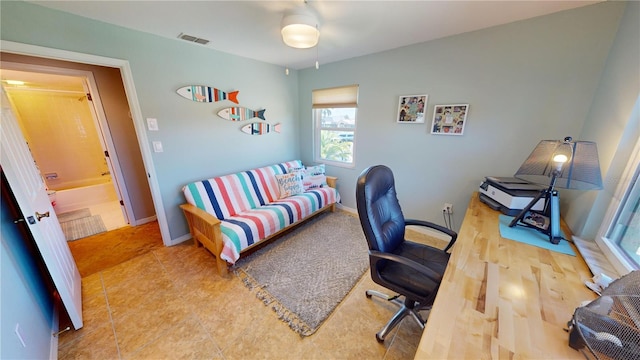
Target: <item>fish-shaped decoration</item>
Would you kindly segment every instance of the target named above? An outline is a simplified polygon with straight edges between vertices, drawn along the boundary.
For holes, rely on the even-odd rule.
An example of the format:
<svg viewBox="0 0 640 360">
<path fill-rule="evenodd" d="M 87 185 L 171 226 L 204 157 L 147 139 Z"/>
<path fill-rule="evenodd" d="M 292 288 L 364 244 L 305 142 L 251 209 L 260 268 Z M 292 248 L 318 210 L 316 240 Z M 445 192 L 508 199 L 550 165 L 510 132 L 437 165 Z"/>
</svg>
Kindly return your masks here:
<svg viewBox="0 0 640 360">
<path fill-rule="evenodd" d="M 241 127 L 241 131 L 251 135 L 262 135 L 271 132 L 275 132 L 280 133 L 281 125 L 280 123 L 273 125 L 267 123 L 261 122 L 254 122 Z"/>
<path fill-rule="evenodd" d="M 264 113 L 266 109 L 256 111 L 243 107 L 228 107 L 230 108 L 225 108 L 219 111 L 217 115 L 224 119 L 232 121 L 242 121 L 253 118 L 259 118 L 265 121 Z"/>
<path fill-rule="evenodd" d="M 198 102 L 216 102 L 224 100 L 229 100 L 237 104 L 238 104 L 237 96 L 240 91 L 235 91 L 226 93 L 218 89 L 206 86 L 196 85 L 190 85 L 179 88 L 176 91 L 178 94 L 187 99 Z"/>
</svg>

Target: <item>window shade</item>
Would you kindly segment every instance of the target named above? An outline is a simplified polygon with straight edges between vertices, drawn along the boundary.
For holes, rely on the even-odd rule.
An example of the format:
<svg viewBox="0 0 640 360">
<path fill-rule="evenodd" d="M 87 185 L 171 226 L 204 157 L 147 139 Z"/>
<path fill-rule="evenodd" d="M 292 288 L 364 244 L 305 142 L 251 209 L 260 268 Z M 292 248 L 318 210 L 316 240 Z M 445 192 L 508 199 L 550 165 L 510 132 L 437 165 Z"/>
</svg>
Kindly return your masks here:
<svg viewBox="0 0 640 360">
<path fill-rule="evenodd" d="M 351 86 L 338 87 L 325 89 L 313 90 L 312 95 L 312 108 L 353 108 L 357 107 L 358 101 L 358 85 L 349 85 Z"/>
</svg>

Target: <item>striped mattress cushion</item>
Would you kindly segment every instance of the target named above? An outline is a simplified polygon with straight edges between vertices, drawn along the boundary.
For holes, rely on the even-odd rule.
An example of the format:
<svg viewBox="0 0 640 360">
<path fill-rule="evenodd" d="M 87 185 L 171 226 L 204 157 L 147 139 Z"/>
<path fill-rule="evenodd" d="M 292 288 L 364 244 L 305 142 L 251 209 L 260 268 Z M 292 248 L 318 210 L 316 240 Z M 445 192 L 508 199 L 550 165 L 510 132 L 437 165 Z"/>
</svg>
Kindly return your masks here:
<svg viewBox="0 0 640 360">
<path fill-rule="evenodd" d="M 307 217 L 324 206 L 339 202 L 339 195 L 336 189 L 329 187 L 311 189 L 307 192 L 275 201 L 267 205 L 240 213 L 221 221 L 221 230 L 224 243 L 221 258 L 233 265 L 239 258 L 242 250 L 262 240 L 288 226 Z"/>
<path fill-rule="evenodd" d="M 187 202 L 213 215 L 222 220 L 261 206 L 277 201 L 279 197 L 279 190 L 275 174 L 286 174 L 288 167 L 301 167 L 302 163 L 299 159 L 269 166 L 195 182 L 185 185 L 182 190 Z"/>
</svg>

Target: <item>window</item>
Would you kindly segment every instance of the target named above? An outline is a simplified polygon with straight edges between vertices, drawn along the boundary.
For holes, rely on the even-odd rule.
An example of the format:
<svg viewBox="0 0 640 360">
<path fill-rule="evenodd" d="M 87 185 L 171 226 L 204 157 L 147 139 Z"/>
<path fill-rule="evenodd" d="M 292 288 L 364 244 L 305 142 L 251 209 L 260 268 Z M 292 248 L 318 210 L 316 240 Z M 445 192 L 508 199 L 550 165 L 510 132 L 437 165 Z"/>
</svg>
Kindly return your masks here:
<svg viewBox="0 0 640 360">
<path fill-rule="evenodd" d="M 636 146 L 621 180 L 597 237 L 596 241 L 600 246 L 621 275 L 635 269 L 640 269 L 640 140 Z"/>
<path fill-rule="evenodd" d="M 639 182 L 640 166 L 636 166 L 635 172 L 614 214 L 613 219 L 607 227 L 603 240 L 612 251 L 626 270 L 640 269 L 640 184 Z M 613 199 L 614 203 L 618 203 L 617 199 Z"/>
<path fill-rule="evenodd" d="M 313 105 L 314 137 L 314 157 L 317 162 L 326 163 L 339 166 L 354 167 L 357 110 L 358 88 L 357 84 L 349 86 L 315 90 L 312 95 Z"/>
<path fill-rule="evenodd" d="M 622 205 L 605 237 L 609 241 L 617 245 L 627 260 L 635 264 L 636 269 L 640 263 L 640 185 L 638 182 L 640 167 L 635 170 L 633 182 L 629 188 Z"/>
</svg>

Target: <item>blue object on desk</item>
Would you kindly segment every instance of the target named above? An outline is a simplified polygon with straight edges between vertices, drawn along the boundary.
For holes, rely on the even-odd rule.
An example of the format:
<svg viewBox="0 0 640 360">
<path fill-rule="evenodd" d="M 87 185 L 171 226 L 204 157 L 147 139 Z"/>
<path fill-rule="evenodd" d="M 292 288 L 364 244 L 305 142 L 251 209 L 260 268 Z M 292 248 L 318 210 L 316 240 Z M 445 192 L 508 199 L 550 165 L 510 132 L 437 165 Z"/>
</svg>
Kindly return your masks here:
<svg viewBox="0 0 640 360">
<path fill-rule="evenodd" d="M 499 224 L 501 236 L 505 238 L 523 243 L 561 253 L 574 256 L 577 256 L 567 240 L 563 240 L 558 244 L 552 244 L 549 240 L 548 236 L 534 229 L 518 225 L 513 227 L 509 227 L 510 222 L 513 220 L 513 217 L 504 215 L 499 215 Z M 561 233 L 562 237 L 565 238 L 564 232 Z"/>
</svg>

